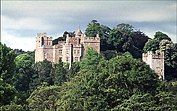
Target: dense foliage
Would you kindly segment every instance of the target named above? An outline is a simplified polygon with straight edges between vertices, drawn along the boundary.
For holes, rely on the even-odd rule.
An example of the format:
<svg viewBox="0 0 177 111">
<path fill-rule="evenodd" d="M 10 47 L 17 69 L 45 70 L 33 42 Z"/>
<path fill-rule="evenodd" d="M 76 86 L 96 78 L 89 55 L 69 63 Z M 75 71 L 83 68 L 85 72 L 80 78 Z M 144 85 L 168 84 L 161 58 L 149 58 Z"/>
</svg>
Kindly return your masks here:
<svg viewBox="0 0 177 111">
<path fill-rule="evenodd" d="M 118 24 L 117 26 L 112 29 L 107 26 L 103 25 L 102 25 L 95 20 L 92 20 L 91 23 L 89 23 L 85 31 L 85 34 L 88 36 L 96 36 L 96 34 L 100 34 L 99 35 L 101 39 L 101 50 L 102 52 L 108 60 L 110 55 L 114 55 L 115 54 L 114 51 L 115 51 L 118 53 L 123 53 L 128 51 L 129 52 L 136 58 L 140 58 L 142 56 L 143 50 L 145 44 L 148 40 L 149 38 L 142 32 L 138 30 L 138 31 L 134 29 L 132 25 L 121 23 L 123 24 Z M 108 50 L 110 54 L 108 56 L 104 53 L 107 53 Z M 111 50 L 113 51 L 110 51 Z"/>
<path fill-rule="evenodd" d="M 149 110 L 158 111 L 173 111 L 177 110 L 177 82 L 175 81 L 177 77 L 177 44 L 174 44 L 168 36 L 161 32 L 156 32 L 153 39 L 149 39 L 143 32 L 135 30 L 130 24 L 120 24 L 112 29 L 93 20 L 87 26 L 85 34 L 88 36 L 95 36 L 99 33 L 101 40 L 101 53 L 99 54 L 90 47 L 81 62 L 72 63 L 69 70 L 69 64 L 58 61 L 58 63 L 54 64 L 46 60 L 40 62 L 34 63 L 34 52 L 27 52 L 17 49 L 13 50 L 5 45 L 0 43 L 0 111 L 71 111 L 75 110 L 82 111 L 110 110 L 137 111 Z M 160 81 L 153 70 L 140 59 L 143 52 L 152 51 L 164 51 L 165 55 L 165 71 L 166 81 Z M 57 43 L 58 40 L 64 40 L 68 33 L 71 37 L 73 33 L 65 32 L 62 38 L 55 40 L 53 44 Z"/>
</svg>

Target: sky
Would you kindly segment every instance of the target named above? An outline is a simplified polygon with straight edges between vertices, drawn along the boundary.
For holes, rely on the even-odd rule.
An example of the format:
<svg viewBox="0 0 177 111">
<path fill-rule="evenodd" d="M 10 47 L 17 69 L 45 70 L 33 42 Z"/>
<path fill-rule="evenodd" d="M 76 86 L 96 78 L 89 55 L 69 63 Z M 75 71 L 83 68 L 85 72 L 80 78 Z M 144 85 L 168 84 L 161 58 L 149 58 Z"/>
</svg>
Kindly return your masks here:
<svg viewBox="0 0 177 111">
<path fill-rule="evenodd" d="M 156 31 L 160 31 L 166 34 L 176 43 L 177 41 L 177 0 L 162 0 L 150 1 L 152 0 L 141 1 L 137 0 L 133 1 L 128 0 L 124 1 L 78 1 L 43 1 L 45 0 L 37 1 L 17 1 L 13 0 L 9 1 L 1 0 L 1 42 L 14 49 L 22 49 L 26 51 L 33 51 L 35 48 L 35 40 L 37 33 L 45 32 L 54 39 L 62 35 L 64 31 L 69 31 L 73 32 L 79 28 L 84 32 L 88 24 L 92 20 L 96 20 L 100 23 L 109 27 L 112 28 L 121 23 L 127 23 L 132 25 L 135 29 L 139 30 L 139 29 L 152 39 Z"/>
</svg>

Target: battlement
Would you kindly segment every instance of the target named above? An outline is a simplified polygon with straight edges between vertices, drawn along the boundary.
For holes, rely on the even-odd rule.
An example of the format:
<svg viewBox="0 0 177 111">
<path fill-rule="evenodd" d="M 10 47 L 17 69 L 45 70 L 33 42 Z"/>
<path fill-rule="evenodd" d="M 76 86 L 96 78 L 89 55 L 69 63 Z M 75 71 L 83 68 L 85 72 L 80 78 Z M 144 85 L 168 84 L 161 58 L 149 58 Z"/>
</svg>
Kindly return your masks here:
<svg viewBox="0 0 177 111">
<path fill-rule="evenodd" d="M 43 32 L 45 33 L 37 33 L 37 39 L 45 38 L 43 39 L 46 40 L 48 41 L 53 39 L 51 38 L 53 37 L 49 37 L 48 38 L 47 33 Z"/>
<path fill-rule="evenodd" d="M 155 51 L 157 52 L 148 51 L 147 53 L 143 53 L 143 57 L 150 57 L 150 55 L 152 59 L 155 59 L 160 58 L 158 59 L 162 58 L 163 60 L 164 56 L 164 52 L 159 52 Z"/>
<path fill-rule="evenodd" d="M 82 47 L 82 45 L 80 44 L 73 44 L 73 47 Z"/>
<path fill-rule="evenodd" d="M 98 37 L 84 37 L 84 42 L 100 42 L 100 38 Z"/>
</svg>

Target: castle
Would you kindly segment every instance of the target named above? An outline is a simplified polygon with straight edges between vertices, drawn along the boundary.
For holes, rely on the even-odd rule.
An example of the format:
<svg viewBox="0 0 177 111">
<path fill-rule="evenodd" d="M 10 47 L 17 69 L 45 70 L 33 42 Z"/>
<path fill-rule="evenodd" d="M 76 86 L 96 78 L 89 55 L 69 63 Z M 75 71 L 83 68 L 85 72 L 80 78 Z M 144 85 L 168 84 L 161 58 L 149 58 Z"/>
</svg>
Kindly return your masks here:
<svg viewBox="0 0 177 111">
<path fill-rule="evenodd" d="M 53 37 L 48 37 L 46 33 L 41 33 L 37 34 L 36 41 L 35 60 L 35 62 L 37 62 L 45 60 L 45 59 L 52 62 L 53 63 L 58 63 L 60 59 L 61 60 L 64 62 L 67 62 L 71 64 L 72 62 L 76 62 L 81 60 L 81 59 L 87 51 L 88 47 L 90 47 L 92 48 L 99 53 L 100 53 L 100 38 L 98 34 L 97 33 L 96 37 L 87 37 L 82 33 L 80 29 L 78 29 L 74 34 L 73 36 L 69 36 L 69 34 L 67 34 L 66 39 L 65 41 L 60 40 L 55 43 L 54 45 L 52 38 Z M 158 75 L 160 79 L 164 80 L 165 79 L 164 72 L 164 53 L 160 53 L 146 52 L 148 53 L 143 53 L 142 58 L 143 61 L 150 66 L 150 68 L 154 70 L 157 75 Z"/>
<path fill-rule="evenodd" d="M 57 44 L 53 44 L 53 42 L 52 37 L 48 37 L 46 33 L 41 33 L 37 34 L 36 41 L 35 59 L 35 62 L 37 62 L 45 60 L 45 59 L 52 62 L 53 63 L 58 63 L 60 59 L 61 60 L 64 62 L 66 62 L 70 63 L 80 61 L 83 56 L 87 51 L 88 47 L 92 48 L 99 53 L 100 53 L 100 38 L 98 34 L 97 33 L 96 37 L 87 37 L 82 33 L 80 29 L 76 30 L 73 37 L 72 35 L 71 38 L 68 33 L 65 41 L 58 41 L 58 43 Z"/>
<path fill-rule="evenodd" d="M 150 68 L 154 70 L 155 72 L 159 77 L 159 79 L 165 80 L 163 79 L 165 79 L 164 72 L 164 52 L 159 52 L 161 53 L 157 52 L 154 52 L 150 51 L 146 53 L 143 53 L 142 58 L 143 61 L 150 66 Z"/>
</svg>

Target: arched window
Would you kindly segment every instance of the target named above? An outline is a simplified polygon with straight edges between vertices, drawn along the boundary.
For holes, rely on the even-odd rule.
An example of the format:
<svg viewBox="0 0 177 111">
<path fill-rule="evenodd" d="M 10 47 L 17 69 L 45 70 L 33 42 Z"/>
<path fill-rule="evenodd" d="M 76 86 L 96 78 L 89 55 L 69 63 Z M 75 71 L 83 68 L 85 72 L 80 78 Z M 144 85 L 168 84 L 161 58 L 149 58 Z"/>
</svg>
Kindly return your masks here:
<svg viewBox="0 0 177 111">
<path fill-rule="evenodd" d="M 45 45 L 44 44 L 44 38 L 42 37 L 41 39 L 42 43 L 41 41 L 41 46 Z"/>
</svg>

